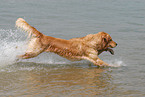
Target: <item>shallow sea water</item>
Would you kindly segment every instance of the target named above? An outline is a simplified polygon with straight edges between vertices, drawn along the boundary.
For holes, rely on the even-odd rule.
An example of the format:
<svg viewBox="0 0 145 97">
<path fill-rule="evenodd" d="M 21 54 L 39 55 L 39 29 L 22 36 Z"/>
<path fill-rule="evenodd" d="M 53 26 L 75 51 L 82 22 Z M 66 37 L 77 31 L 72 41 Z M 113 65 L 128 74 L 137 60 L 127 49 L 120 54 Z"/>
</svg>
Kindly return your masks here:
<svg viewBox="0 0 145 97">
<path fill-rule="evenodd" d="M 0 96 L 3 97 L 144 97 L 145 95 L 145 60 L 144 62 L 145 54 L 145 12 L 144 14 L 145 6 L 145 1 L 141 0 L 72 0 L 22 0 L 0 0 L 0 44 L 1 42 L 0 51 Z M 66 39 L 77 37 L 82 37 L 88 34 L 94 34 L 101 31 L 104 31 L 108 33 L 112 36 L 113 40 L 117 42 L 118 46 L 114 48 L 115 56 L 105 52 L 99 56 L 104 61 L 110 64 L 115 67 L 98 68 L 91 63 L 87 61 L 80 61 L 72 62 L 67 60 L 52 53 L 43 53 L 37 57 L 32 59 L 16 61 L 16 56 L 24 53 L 27 47 L 26 45 L 27 43 L 26 36 L 25 32 L 15 29 L 15 22 L 19 17 L 24 18 L 28 23 L 36 28 L 44 34 L 55 37 Z"/>
</svg>

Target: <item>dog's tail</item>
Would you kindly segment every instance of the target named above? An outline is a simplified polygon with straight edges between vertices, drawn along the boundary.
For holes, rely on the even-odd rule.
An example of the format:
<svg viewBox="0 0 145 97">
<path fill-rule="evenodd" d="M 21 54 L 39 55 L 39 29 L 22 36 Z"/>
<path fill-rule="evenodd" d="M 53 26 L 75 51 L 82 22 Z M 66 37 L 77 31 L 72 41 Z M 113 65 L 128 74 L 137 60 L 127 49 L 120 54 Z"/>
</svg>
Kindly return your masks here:
<svg viewBox="0 0 145 97">
<path fill-rule="evenodd" d="M 28 38 L 32 37 L 30 36 L 38 37 L 42 36 L 42 33 L 41 33 L 36 29 L 30 25 L 22 18 L 18 18 L 16 22 L 16 27 L 20 28 L 25 31 L 28 32 Z"/>
</svg>

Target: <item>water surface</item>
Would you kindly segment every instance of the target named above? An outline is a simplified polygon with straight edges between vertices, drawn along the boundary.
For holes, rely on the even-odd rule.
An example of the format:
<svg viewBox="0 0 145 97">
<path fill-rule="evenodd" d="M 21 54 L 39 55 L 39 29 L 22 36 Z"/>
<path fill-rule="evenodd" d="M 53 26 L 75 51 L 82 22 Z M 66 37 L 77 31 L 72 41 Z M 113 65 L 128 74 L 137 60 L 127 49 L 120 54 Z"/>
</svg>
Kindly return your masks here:
<svg viewBox="0 0 145 97">
<path fill-rule="evenodd" d="M 145 12 L 144 14 L 145 6 L 145 1 L 141 0 L 108 0 L 110 1 L 102 0 L 40 0 L 22 0 L 24 1 L 16 0 L 1 0 L 0 7 L 0 44 L 1 42 L 0 51 L 0 96 L 5 97 L 11 96 L 18 97 L 48 97 L 46 96 L 53 97 L 103 97 L 145 97 L 144 89 L 145 91 L 145 60 L 144 62 L 145 54 L 145 47 L 144 43 L 145 39 Z M 50 53 L 44 53 L 35 58 L 26 60 L 21 60 L 18 62 L 15 61 L 17 55 L 23 54 L 25 52 L 27 43 L 26 38 L 25 32 L 15 29 L 15 22 L 19 17 L 24 18 L 28 23 L 36 28 L 44 34 L 55 37 L 61 38 L 68 39 L 76 37 L 82 37 L 88 34 L 94 34 L 101 31 L 104 31 L 108 33 L 112 36 L 113 40 L 117 42 L 118 46 L 114 48 L 115 54 L 114 56 L 106 52 L 100 55 L 100 58 L 104 61 L 116 67 L 98 68 L 91 63 L 86 61 L 71 62 L 54 54 Z"/>
</svg>

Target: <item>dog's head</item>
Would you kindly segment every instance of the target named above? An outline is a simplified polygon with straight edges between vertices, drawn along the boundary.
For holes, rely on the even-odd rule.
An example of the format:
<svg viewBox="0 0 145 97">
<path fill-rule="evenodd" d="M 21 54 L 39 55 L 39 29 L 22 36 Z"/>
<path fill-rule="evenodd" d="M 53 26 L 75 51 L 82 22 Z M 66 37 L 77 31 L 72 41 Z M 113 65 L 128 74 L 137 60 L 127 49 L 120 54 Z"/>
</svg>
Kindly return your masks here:
<svg viewBox="0 0 145 97">
<path fill-rule="evenodd" d="M 113 54 L 113 50 L 111 49 L 109 48 L 113 48 L 117 46 L 117 43 L 112 40 L 111 36 L 107 33 L 103 32 L 102 32 L 97 33 L 101 36 L 100 39 L 101 37 L 102 50 L 106 50 L 109 49 L 111 50 L 109 50 L 111 54 Z"/>
</svg>

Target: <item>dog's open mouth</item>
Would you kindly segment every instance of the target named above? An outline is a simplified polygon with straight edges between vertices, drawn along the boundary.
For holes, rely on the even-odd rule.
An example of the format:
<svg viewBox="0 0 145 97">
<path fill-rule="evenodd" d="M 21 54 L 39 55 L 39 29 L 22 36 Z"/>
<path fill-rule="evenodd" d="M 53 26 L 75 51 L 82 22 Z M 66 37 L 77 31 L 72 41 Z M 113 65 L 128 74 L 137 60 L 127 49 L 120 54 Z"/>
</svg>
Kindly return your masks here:
<svg viewBox="0 0 145 97">
<path fill-rule="evenodd" d="M 113 56 L 114 54 L 114 53 L 113 49 L 107 48 L 107 52 L 108 50 Z"/>
</svg>

